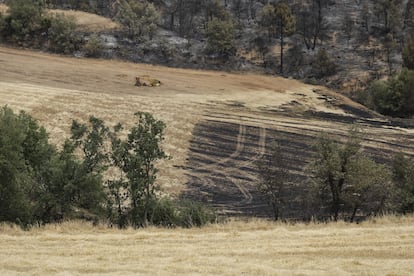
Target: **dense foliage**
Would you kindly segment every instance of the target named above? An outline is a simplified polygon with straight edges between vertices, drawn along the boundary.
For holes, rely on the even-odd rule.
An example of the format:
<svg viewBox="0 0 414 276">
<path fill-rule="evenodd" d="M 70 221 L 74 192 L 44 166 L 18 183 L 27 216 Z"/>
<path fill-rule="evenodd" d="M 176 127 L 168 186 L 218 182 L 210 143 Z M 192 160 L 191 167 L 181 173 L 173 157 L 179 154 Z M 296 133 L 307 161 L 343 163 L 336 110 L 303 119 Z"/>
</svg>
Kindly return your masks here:
<svg viewBox="0 0 414 276">
<path fill-rule="evenodd" d="M 61 151 L 49 143 L 46 131 L 30 116 L 23 112 L 16 114 L 8 107 L 1 107 L 0 112 L 0 220 L 16 223 L 26 226 L 35 223 L 46 223 L 60 221 L 67 219 L 84 219 L 96 222 L 106 219 L 120 227 L 130 225 L 137 227 L 151 225 L 178 226 L 189 227 L 202 225 L 215 220 L 215 214 L 201 205 L 189 202 L 173 201 L 159 196 L 159 189 L 155 184 L 157 169 L 154 165 L 156 161 L 167 157 L 160 146 L 163 139 L 164 123 L 154 119 L 150 113 L 137 113 L 138 121 L 130 130 L 126 140 L 119 138 L 121 126 L 117 126 L 113 132 L 99 119 L 91 116 L 87 125 L 74 121 L 71 128 L 71 138 L 66 140 Z M 110 167 L 120 172 L 119 176 L 105 181 L 103 175 Z M 112 147 L 106 146 L 112 143 Z"/>
<path fill-rule="evenodd" d="M 381 113 L 387 115 L 401 117 L 409 117 L 414 115 L 414 70 L 402 70 L 400 73 L 387 80 L 380 80 L 375 82 L 368 88 L 365 102 L 368 106 Z"/>
</svg>

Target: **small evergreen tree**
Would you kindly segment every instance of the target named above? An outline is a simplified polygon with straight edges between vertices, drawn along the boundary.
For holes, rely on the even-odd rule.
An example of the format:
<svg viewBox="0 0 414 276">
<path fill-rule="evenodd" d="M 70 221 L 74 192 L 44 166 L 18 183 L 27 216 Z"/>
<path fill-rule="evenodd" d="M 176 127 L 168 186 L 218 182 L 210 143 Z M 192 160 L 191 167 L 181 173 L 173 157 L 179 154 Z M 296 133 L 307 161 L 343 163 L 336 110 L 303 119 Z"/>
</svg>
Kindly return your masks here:
<svg viewBox="0 0 414 276">
<path fill-rule="evenodd" d="M 234 43 L 235 37 L 235 30 L 233 22 L 229 20 L 221 20 L 217 18 L 213 18 L 208 24 L 207 29 L 207 35 L 208 43 L 207 50 L 211 53 L 217 54 L 226 58 L 235 54 L 235 47 Z"/>
</svg>

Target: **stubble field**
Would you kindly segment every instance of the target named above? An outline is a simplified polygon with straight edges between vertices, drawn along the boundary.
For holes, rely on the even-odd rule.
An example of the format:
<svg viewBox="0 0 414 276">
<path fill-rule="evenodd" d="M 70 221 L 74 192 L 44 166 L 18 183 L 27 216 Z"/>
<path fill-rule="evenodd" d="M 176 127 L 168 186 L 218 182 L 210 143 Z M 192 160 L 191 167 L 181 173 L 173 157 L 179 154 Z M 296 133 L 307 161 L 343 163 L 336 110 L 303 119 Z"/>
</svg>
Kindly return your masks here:
<svg viewBox="0 0 414 276">
<path fill-rule="evenodd" d="M 7 105 L 15 110 L 24 110 L 39 120 L 49 132 L 51 141 L 60 145 L 67 136 L 73 119 L 84 121 L 91 115 L 101 118 L 110 126 L 120 122 L 130 127 L 134 122 L 133 113 L 137 111 L 149 111 L 167 124 L 164 148 L 174 159 L 159 163 L 160 173 L 158 183 L 164 192 L 174 196 L 195 198 L 215 206 L 223 214 L 246 216 L 265 216 L 269 214 L 266 203 L 256 191 L 254 184 L 257 178 L 254 162 L 266 152 L 267 145 L 276 139 L 289 155 L 290 171 L 297 181 L 289 187 L 286 200 L 291 203 L 283 212 L 285 217 L 300 218 L 303 214 L 303 202 L 297 197 L 307 189 L 303 182 L 304 170 L 312 154 L 311 146 L 322 130 L 343 139 L 351 123 L 360 123 L 366 133 L 363 143 L 366 149 L 377 159 L 384 162 L 396 151 L 414 154 L 414 130 L 407 126 L 395 125 L 380 117 L 369 113 L 360 106 L 322 87 L 306 85 L 297 81 L 270 76 L 176 69 L 114 61 L 70 58 L 0 47 L 0 105 Z M 410 275 L 414 264 L 414 219 L 389 217 L 376 222 L 368 222 L 361 225 L 352 224 L 302 225 L 273 224 L 262 220 L 215 225 L 200 229 L 173 229 L 117 230 L 71 222 L 34 229 L 28 232 L 6 226 L 0 227 L 0 274 L 121 274 L 215 274 L 350 275 Z M 149 75 L 162 81 L 163 85 L 157 88 L 135 87 L 134 80 L 136 75 Z"/>
</svg>

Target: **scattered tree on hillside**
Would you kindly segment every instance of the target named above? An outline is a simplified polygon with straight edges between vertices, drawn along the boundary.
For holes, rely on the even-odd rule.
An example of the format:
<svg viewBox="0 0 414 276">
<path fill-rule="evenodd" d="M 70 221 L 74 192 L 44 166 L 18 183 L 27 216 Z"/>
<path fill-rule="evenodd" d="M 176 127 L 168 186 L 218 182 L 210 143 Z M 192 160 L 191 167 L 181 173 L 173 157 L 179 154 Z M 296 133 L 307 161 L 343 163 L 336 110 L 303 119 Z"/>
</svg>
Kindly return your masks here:
<svg viewBox="0 0 414 276">
<path fill-rule="evenodd" d="M 384 32 L 388 33 L 390 32 L 395 35 L 397 34 L 399 29 L 401 26 L 401 17 L 402 19 L 401 10 L 401 0 L 379 0 L 375 1 L 374 8 L 374 13 L 382 22 Z"/>
<path fill-rule="evenodd" d="M 316 49 L 317 44 L 318 40 L 322 41 L 326 39 L 328 27 L 323 11 L 327 3 L 327 0 L 312 0 L 311 3 L 306 3 L 308 4 L 302 6 L 297 16 L 298 20 L 298 31 L 301 35 L 304 43 L 307 48 L 312 50 Z"/>
<path fill-rule="evenodd" d="M 157 30 L 160 19 L 160 14 L 155 7 L 153 3 L 149 3 L 146 1 L 142 2 L 137 0 L 131 0 L 129 1 L 123 1 L 118 8 L 117 13 L 114 18 L 121 24 L 122 24 L 131 38 L 138 39 L 147 36 L 152 40 L 153 33 Z"/>
<path fill-rule="evenodd" d="M 59 53 L 63 53 L 67 54 L 72 53 L 79 48 L 80 43 L 81 45 L 81 40 L 80 36 L 76 32 L 76 20 L 72 17 L 68 17 L 62 14 L 56 14 L 50 18 L 50 27 L 48 30 L 48 40 L 49 42 L 48 47 L 51 51 Z"/>
<path fill-rule="evenodd" d="M 291 11 L 290 7 L 286 4 L 282 3 L 277 3 L 279 4 L 273 5 L 268 4 L 264 7 L 262 12 L 262 16 L 260 21 L 260 25 L 268 30 L 269 36 L 278 35 L 280 42 L 280 73 L 283 74 L 284 50 L 284 41 L 285 37 L 289 35 L 294 33 L 296 26 L 296 20 Z"/>
<path fill-rule="evenodd" d="M 412 89 L 414 86 L 414 71 L 405 69 L 395 76 L 385 81 L 381 80 L 374 82 L 367 90 L 368 97 L 365 103 L 366 105 L 382 114 L 387 115 L 401 117 L 409 117 L 414 115 L 414 90 Z"/>
<path fill-rule="evenodd" d="M 208 42 L 207 49 L 210 53 L 214 53 L 226 58 L 235 54 L 235 47 L 234 43 L 235 37 L 235 30 L 233 22 L 229 20 L 224 21 L 217 18 L 213 18 L 208 24 L 207 29 L 207 36 Z"/>
<path fill-rule="evenodd" d="M 376 213 L 383 208 L 389 192 L 389 173 L 385 167 L 377 164 L 371 159 L 361 152 L 360 133 L 355 128 L 350 131 L 349 137 L 346 142 L 341 145 L 325 134 L 320 137 L 316 145 L 316 154 L 313 162 L 311 166 L 313 174 L 313 179 L 317 192 L 317 196 L 320 201 L 322 207 L 325 203 L 330 210 L 329 212 L 335 221 L 339 218 L 341 212 L 346 212 L 350 213 L 350 219 L 353 220 L 358 210 L 364 211 L 366 214 L 371 212 Z M 375 201 L 368 200 L 368 198 L 375 198 Z M 368 202 L 370 206 L 363 206 Z"/>
<path fill-rule="evenodd" d="M 264 195 L 266 196 L 269 201 L 269 203 L 272 207 L 274 220 L 278 220 L 281 215 L 281 209 L 283 206 L 283 194 L 286 187 L 290 179 L 288 168 L 288 160 L 284 155 L 281 147 L 277 144 L 273 143 L 270 148 L 269 153 L 261 157 L 257 162 L 257 166 L 259 173 L 259 177 L 260 179 L 257 185 L 258 190 Z"/>
<path fill-rule="evenodd" d="M 414 35 L 412 35 L 410 40 L 407 43 L 403 49 L 402 54 L 403 63 L 403 67 L 404 67 L 410 70 L 414 70 Z"/>
<path fill-rule="evenodd" d="M 316 78 L 320 79 L 324 77 L 330 76 L 336 73 L 336 65 L 333 60 L 325 49 L 320 49 L 315 57 L 313 62 L 312 65 L 312 71 Z"/>
</svg>

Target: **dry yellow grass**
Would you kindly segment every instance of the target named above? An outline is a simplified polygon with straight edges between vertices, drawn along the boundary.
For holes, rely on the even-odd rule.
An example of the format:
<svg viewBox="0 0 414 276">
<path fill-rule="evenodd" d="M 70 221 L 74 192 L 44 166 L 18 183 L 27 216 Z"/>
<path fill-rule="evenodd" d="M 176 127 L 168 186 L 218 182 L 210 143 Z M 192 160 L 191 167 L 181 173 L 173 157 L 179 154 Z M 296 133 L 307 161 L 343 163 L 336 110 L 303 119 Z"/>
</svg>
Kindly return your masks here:
<svg viewBox="0 0 414 276">
<path fill-rule="evenodd" d="M 201 229 L 161 229 L 153 228 L 138 230 L 129 229 L 125 230 L 109 229 L 102 227 L 95 228 L 85 223 L 73 222 L 51 225 L 26 232 L 4 225 L 0 227 L 0 275 L 16 274 L 33 275 L 58 274 L 63 275 L 90 274 L 109 274 L 114 275 L 152 274 L 168 275 L 172 274 L 283 275 L 412 275 L 414 264 L 414 216 L 401 218 L 389 217 L 357 225 L 341 223 L 298 225 L 279 224 L 258 220 L 247 222 L 231 222 L 227 224 L 212 225 Z"/>
<path fill-rule="evenodd" d="M 119 24 L 111 20 L 111 19 L 94 14 L 80 11 L 70 10 L 48 10 L 48 14 L 63 14 L 67 16 L 75 18 L 77 26 L 80 31 L 93 32 L 98 32 L 115 30 L 119 28 Z"/>
<path fill-rule="evenodd" d="M 112 31 L 119 28 L 119 24 L 111 20 L 111 19 L 94 14 L 81 11 L 69 10 L 49 9 L 51 10 L 47 10 L 47 14 L 64 14 L 65 16 L 69 16 L 74 18 L 77 24 L 78 31 L 93 32 Z M 8 6 L 4 4 L 0 4 L 0 13 L 6 14 L 8 10 Z"/>
</svg>

